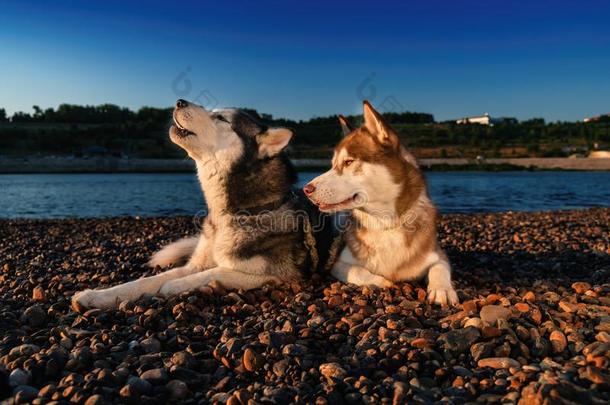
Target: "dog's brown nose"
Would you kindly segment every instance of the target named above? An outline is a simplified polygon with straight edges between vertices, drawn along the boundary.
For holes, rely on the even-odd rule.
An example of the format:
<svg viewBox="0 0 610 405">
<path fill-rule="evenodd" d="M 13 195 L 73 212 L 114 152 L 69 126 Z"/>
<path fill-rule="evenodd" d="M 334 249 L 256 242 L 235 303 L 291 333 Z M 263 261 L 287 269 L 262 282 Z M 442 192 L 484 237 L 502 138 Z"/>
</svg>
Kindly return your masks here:
<svg viewBox="0 0 610 405">
<path fill-rule="evenodd" d="M 309 183 L 303 187 L 303 190 L 306 195 L 309 196 L 315 192 L 316 188 L 312 183 Z"/>
<path fill-rule="evenodd" d="M 189 102 L 183 99 L 178 99 L 176 103 L 176 108 L 183 108 L 187 106 Z"/>
</svg>

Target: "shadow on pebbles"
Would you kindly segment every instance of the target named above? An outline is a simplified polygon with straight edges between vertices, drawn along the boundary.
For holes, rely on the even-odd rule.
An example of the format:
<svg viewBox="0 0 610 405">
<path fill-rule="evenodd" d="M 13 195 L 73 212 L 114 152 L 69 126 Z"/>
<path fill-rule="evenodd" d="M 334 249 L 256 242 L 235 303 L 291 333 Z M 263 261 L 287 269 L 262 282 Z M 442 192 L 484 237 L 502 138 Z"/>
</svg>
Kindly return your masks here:
<svg viewBox="0 0 610 405">
<path fill-rule="evenodd" d="M 77 290 L 112 285 L 162 270 L 146 270 L 142 265 L 160 245 L 195 231 L 191 218 L 136 218 L 29 221 L 0 221 L 0 402 L 5 403 L 186 403 L 273 404 L 297 403 L 366 404 L 434 403 L 607 404 L 610 399 L 610 235 L 610 208 L 546 213 L 517 213 L 443 216 L 439 227 L 442 243 L 451 259 L 461 304 L 454 308 L 433 307 L 425 303 L 425 284 L 404 282 L 385 290 L 341 284 L 322 274 L 301 283 L 251 291 L 226 291 L 217 285 L 170 299 L 147 297 L 113 311 L 90 310 L 80 315 L 70 309 L 70 298 Z"/>
</svg>

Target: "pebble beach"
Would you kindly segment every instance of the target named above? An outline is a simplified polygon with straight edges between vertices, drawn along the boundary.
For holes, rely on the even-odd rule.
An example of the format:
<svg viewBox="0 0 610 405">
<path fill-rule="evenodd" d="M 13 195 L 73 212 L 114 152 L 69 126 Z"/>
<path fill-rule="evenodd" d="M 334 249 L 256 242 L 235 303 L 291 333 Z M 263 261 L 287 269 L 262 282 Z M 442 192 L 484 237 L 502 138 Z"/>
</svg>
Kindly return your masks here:
<svg viewBox="0 0 610 405">
<path fill-rule="evenodd" d="M 439 224 L 440 240 L 455 270 L 453 275 L 461 304 L 452 308 L 442 308 L 426 303 L 424 282 L 400 283 L 389 290 L 341 284 L 322 273 L 298 283 L 249 291 L 227 291 L 217 284 L 174 298 L 146 297 L 134 303 L 122 302 L 118 310 L 77 313 L 70 308 L 70 297 L 81 289 L 104 287 L 163 271 L 142 266 L 161 245 L 197 231 L 191 217 L 46 220 L 0 220 L 0 403 L 68 403 L 101 404 L 224 403 L 232 405 L 305 403 L 318 404 L 376 404 L 431 403 L 608 404 L 610 395 L 610 208 L 548 212 L 443 215 Z"/>
</svg>

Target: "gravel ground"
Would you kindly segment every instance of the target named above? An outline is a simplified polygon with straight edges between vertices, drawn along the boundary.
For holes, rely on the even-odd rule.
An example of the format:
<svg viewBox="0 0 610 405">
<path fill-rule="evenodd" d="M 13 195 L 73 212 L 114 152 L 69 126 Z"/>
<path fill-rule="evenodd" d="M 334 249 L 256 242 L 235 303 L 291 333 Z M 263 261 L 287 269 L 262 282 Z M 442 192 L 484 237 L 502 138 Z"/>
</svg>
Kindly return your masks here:
<svg viewBox="0 0 610 405">
<path fill-rule="evenodd" d="M 425 284 L 403 283 L 391 289 L 359 288 L 316 275 L 301 284 L 236 293 L 214 286 L 167 300 L 155 297 L 145 298 L 134 304 L 122 303 L 118 311 L 91 310 L 81 315 L 70 310 L 70 296 L 78 290 L 115 284 L 160 270 L 145 270 L 141 264 L 162 244 L 195 231 L 191 218 L 75 220 L 49 221 L 0 221 L 0 401 L 7 403 L 163 403 L 167 402 L 244 404 L 293 402 L 322 404 L 395 403 L 490 403 L 555 404 L 570 403 L 607 404 L 610 400 L 610 208 L 579 211 L 443 216 L 441 223 L 442 242 L 455 268 L 454 276 L 462 305 L 447 310 L 425 304 Z"/>
</svg>

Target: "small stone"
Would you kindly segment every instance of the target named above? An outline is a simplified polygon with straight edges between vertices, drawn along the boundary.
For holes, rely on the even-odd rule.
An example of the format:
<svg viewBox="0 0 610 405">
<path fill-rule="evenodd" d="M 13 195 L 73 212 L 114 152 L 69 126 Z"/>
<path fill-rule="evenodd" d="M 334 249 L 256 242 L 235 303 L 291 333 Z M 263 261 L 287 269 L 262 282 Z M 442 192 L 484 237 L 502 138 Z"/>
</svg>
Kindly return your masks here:
<svg viewBox="0 0 610 405">
<path fill-rule="evenodd" d="M 502 397 L 501 402 L 503 404 L 517 404 L 521 393 L 513 391 L 508 393 Z"/>
<path fill-rule="evenodd" d="M 132 392 L 130 391 L 134 390 L 138 392 L 136 393 L 143 394 L 147 394 L 152 391 L 152 384 L 147 381 L 137 377 L 130 377 L 127 382 L 126 386 L 132 387 L 131 388 L 131 389 L 126 391 Z"/>
<path fill-rule="evenodd" d="M 68 350 L 71 350 L 73 347 L 73 343 L 71 339 L 67 337 L 63 337 L 60 341 L 60 346 Z"/>
<path fill-rule="evenodd" d="M 493 342 L 480 342 L 472 345 L 470 349 L 471 355 L 476 362 L 480 359 L 488 357 L 492 354 L 495 346 Z"/>
<path fill-rule="evenodd" d="M 39 397 L 44 398 L 49 398 L 57 391 L 57 387 L 53 384 L 49 384 L 40 389 L 40 390 L 38 394 Z"/>
<path fill-rule="evenodd" d="M 85 402 L 85 405 L 101 405 L 105 403 L 102 396 L 98 394 L 90 396 Z"/>
<path fill-rule="evenodd" d="M 167 383 L 168 377 L 167 371 L 163 368 L 158 368 L 154 369 L 148 370 L 139 375 L 141 379 L 150 383 L 154 385 Z"/>
<path fill-rule="evenodd" d="M 400 325 L 400 323 L 392 319 L 388 319 L 386 322 L 386 324 L 387 328 L 391 330 L 395 330 L 399 329 Z"/>
<path fill-rule="evenodd" d="M 591 289 L 591 285 L 589 283 L 585 282 L 574 282 L 571 287 L 578 294 L 583 294 L 587 292 L 587 291 Z"/>
<path fill-rule="evenodd" d="M 561 296 L 555 292 L 553 291 L 548 291 L 543 294 L 542 295 L 542 300 L 547 302 L 548 303 L 555 304 L 559 302 L 561 298 Z"/>
<path fill-rule="evenodd" d="M 289 364 L 288 360 L 283 360 L 276 362 L 273 366 L 273 373 L 278 377 L 283 377 L 288 369 L 289 365 Z"/>
<path fill-rule="evenodd" d="M 464 367 L 460 366 L 454 366 L 453 369 L 454 373 L 459 376 L 463 377 L 470 378 L 473 376 L 473 372 L 470 370 Z"/>
<path fill-rule="evenodd" d="M 533 342 L 530 348 L 531 354 L 537 357 L 542 357 L 546 356 L 549 350 L 549 345 L 548 341 L 541 337 L 535 329 L 531 329 L 532 338 Z"/>
<path fill-rule="evenodd" d="M 296 356 L 301 356 L 307 353 L 307 347 L 304 346 L 299 344 L 287 344 L 282 351 L 283 355 Z"/>
<path fill-rule="evenodd" d="M 537 325 L 541 323 L 542 319 L 542 315 L 541 311 L 537 308 L 533 308 L 529 315 L 534 323 L 538 324 Z"/>
<path fill-rule="evenodd" d="M 228 393 L 224 392 L 218 392 L 211 397 L 211 399 L 210 403 L 217 404 L 226 404 L 231 396 Z M 217 284 L 218 287 L 221 288 L 223 287 L 219 284 Z"/>
<path fill-rule="evenodd" d="M 462 305 L 462 309 L 465 311 L 469 312 L 473 312 L 477 310 L 477 306 L 476 301 L 472 300 L 471 300 L 463 302 Z"/>
<path fill-rule="evenodd" d="M 156 353 L 160 351 L 161 349 L 161 343 L 156 339 L 151 337 L 143 340 L 140 343 L 141 348 L 147 353 Z"/>
<path fill-rule="evenodd" d="M 501 300 L 502 297 L 500 295 L 493 293 L 487 296 L 485 302 L 490 305 L 495 303 Z"/>
<path fill-rule="evenodd" d="M 418 288 L 417 291 L 417 301 L 422 302 L 424 302 L 426 299 L 426 295 L 427 297 L 426 291 L 420 288 Z"/>
<path fill-rule="evenodd" d="M 421 349 L 432 346 L 431 345 L 426 338 L 416 338 L 410 342 L 411 346 Z"/>
<path fill-rule="evenodd" d="M 510 314 L 510 310 L 506 308 L 499 305 L 485 305 L 481 310 L 480 315 L 482 320 L 492 325 L 496 324 L 499 319 L 503 319 L 505 320 L 509 318 Z"/>
<path fill-rule="evenodd" d="M 592 382 L 606 388 L 610 388 L 610 374 L 603 370 L 597 367 L 588 366 L 581 375 L 586 378 Z"/>
<path fill-rule="evenodd" d="M 173 354 L 171 360 L 172 364 L 178 367 L 184 367 L 190 369 L 196 368 L 197 362 L 192 354 L 186 351 L 180 351 Z"/>
<path fill-rule="evenodd" d="M 359 324 L 354 326 L 349 329 L 348 334 L 351 336 L 358 336 L 367 329 L 365 324 Z"/>
<path fill-rule="evenodd" d="M 578 310 L 578 306 L 576 304 L 570 303 L 566 301 L 560 301 L 558 305 L 564 312 L 571 313 L 575 312 Z"/>
<path fill-rule="evenodd" d="M 558 330 L 553 330 L 555 331 L 552 331 L 549 338 L 551 343 L 552 347 L 554 353 L 560 353 L 564 351 L 566 349 L 567 345 L 567 341 L 566 337 L 563 332 L 562 332 Z"/>
<path fill-rule="evenodd" d="M 28 357 L 40 351 L 40 347 L 36 345 L 30 344 L 25 344 L 12 348 L 9 353 L 9 359 L 14 360 L 21 356 L 24 356 Z"/>
<path fill-rule="evenodd" d="M 45 292 L 43 288 L 39 286 L 38 286 L 33 289 L 32 298 L 35 301 L 42 301 L 40 302 L 46 301 L 46 296 Z"/>
<path fill-rule="evenodd" d="M 39 390 L 34 387 L 26 385 L 22 385 L 15 388 L 13 392 L 15 400 L 15 403 L 29 403 L 35 399 L 38 396 Z"/>
<path fill-rule="evenodd" d="M 610 335 L 608 332 L 602 331 L 595 336 L 597 340 L 603 343 L 610 343 Z"/>
<path fill-rule="evenodd" d="M 30 379 L 30 373 L 22 369 L 18 368 L 16 369 L 15 369 L 10 373 L 8 381 L 9 381 L 9 385 L 13 387 L 20 386 L 26 386 Z"/>
<path fill-rule="evenodd" d="M 460 311 L 458 312 L 441 319 L 441 322 L 447 322 L 451 323 L 465 319 L 471 313 L 467 311 Z"/>
<path fill-rule="evenodd" d="M 326 363 L 320 365 L 319 368 L 320 373 L 326 378 L 329 384 L 334 384 L 338 381 L 343 380 L 348 373 L 337 363 Z"/>
<path fill-rule="evenodd" d="M 172 399 L 181 400 L 186 398 L 191 394 L 186 383 L 180 380 L 171 380 L 165 385 Z"/>
<path fill-rule="evenodd" d="M 522 370 L 525 372 L 536 373 L 540 372 L 540 367 L 536 365 L 530 364 L 528 365 L 524 365 L 522 366 Z"/>
<path fill-rule="evenodd" d="M 330 297 L 328 301 L 328 306 L 331 308 L 333 308 L 343 305 L 343 301 L 342 297 L 338 295 L 333 295 L 335 296 Z"/>
<path fill-rule="evenodd" d="M 534 293 L 531 291 L 529 291 L 525 293 L 522 298 L 523 298 L 524 301 L 533 302 L 537 301 L 536 300 L 536 297 Z"/>
<path fill-rule="evenodd" d="M 234 395 L 232 395 L 227 399 L 226 404 L 227 405 L 242 405 L 241 401 Z"/>
<path fill-rule="evenodd" d="M 243 364 L 246 370 L 253 372 L 259 369 L 263 365 L 264 361 L 262 357 L 258 355 L 255 351 L 248 347 L 244 352 L 243 359 Z"/>
<path fill-rule="evenodd" d="M 267 331 L 261 332 L 258 336 L 259 342 L 267 346 L 270 346 L 276 348 L 280 348 L 284 342 L 284 338 L 283 334 L 272 332 Z"/>
<path fill-rule="evenodd" d="M 518 369 L 522 366 L 519 362 L 511 358 L 505 357 L 496 357 L 492 358 L 488 358 L 482 359 L 477 362 L 478 367 L 485 368 L 483 367 L 488 367 L 496 369 L 501 369 L 516 368 Z"/>
<path fill-rule="evenodd" d="M 501 330 L 495 327 L 491 326 L 486 326 L 482 329 L 482 333 L 485 338 L 489 338 L 501 336 L 502 332 Z"/>
<path fill-rule="evenodd" d="M 122 397 L 125 401 L 129 402 L 133 402 L 138 400 L 140 396 L 140 393 L 134 386 L 130 385 L 124 385 L 119 392 L 120 397 Z"/>
<path fill-rule="evenodd" d="M 443 343 L 444 348 L 456 354 L 462 353 L 468 350 L 471 346 L 474 343 L 478 340 L 481 334 L 477 328 L 473 327 L 467 327 L 463 329 L 452 330 L 439 336 L 438 340 Z"/>
<path fill-rule="evenodd" d="M 250 399 L 252 398 L 252 395 L 248 390 L 244 389 L 239 389 L 234 393 L 234 397 L 238 400 L 240 404 L 248 404 Z"/>
<path fill-rule="evenodd" d="M 39 327 L 45 325 L 47 322 L 47 315 L 44 309 L 39 305 L 33 305 L 25 310 L 22 316 L 23 321 L 25 321 L 29 326 L 34 327 Z"/>
<path fill-rule="evenodd" d="M 400 405 L 405 403 L 406 396 L 409 390 L 409 389 L 406 383 L 399 381 L 395 381 L 393 387 L 394 385 L 394 390 L 393 394 L 392 405 Z"/>
<path fill-rule="evenodd" d="M 518 311 L 524 313 L 528 312 L 530 308 L 528 304 L 527 303 L 519 302 L 521 303 L 516 303 L 514 306 Z"/>
<path fill-rule="evenodd" d="M 484 328 L 485 324 L 480 318 L 468 318 L 464 324 L 464 327 L 468 327 L 470 326 L 475 327 L 480 330 Z"/>
</svg>

